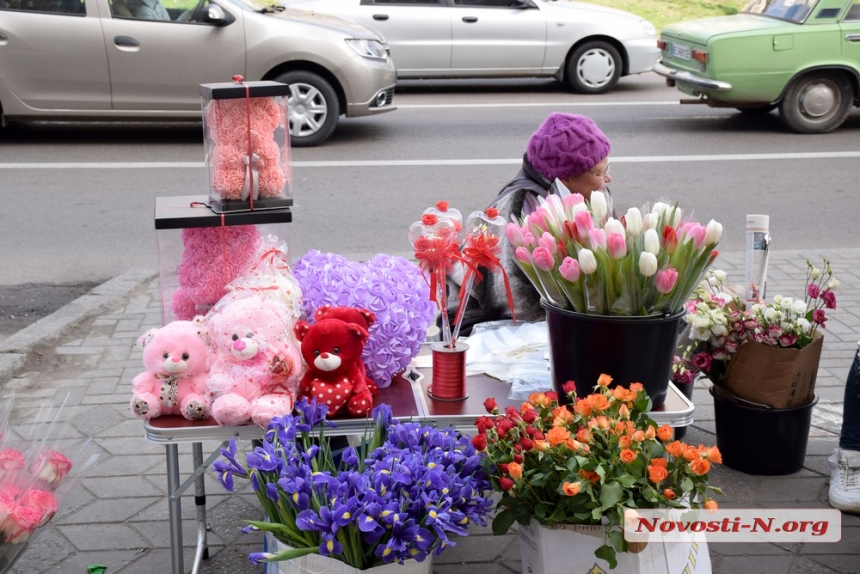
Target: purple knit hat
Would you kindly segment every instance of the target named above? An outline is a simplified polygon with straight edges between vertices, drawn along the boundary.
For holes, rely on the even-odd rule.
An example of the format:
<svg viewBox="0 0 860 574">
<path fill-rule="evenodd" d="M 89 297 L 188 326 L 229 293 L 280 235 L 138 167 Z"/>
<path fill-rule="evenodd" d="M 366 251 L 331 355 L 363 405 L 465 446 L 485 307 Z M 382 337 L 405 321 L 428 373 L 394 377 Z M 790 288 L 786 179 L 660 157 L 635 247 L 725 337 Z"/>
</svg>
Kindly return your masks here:
<svg viewBox="0 0 860 574">
<path fill-rule="evenodd" d="M 531 137 L 527 147 L 527 157 L 532 166 L 551 181 L 557 178 L 564 179 L 577 176 L 591 169 L 609 155 L 611 147 L 608 139 L 592 120 L 585 116 L 562 113 L 552 113 Z"/>
</svg>

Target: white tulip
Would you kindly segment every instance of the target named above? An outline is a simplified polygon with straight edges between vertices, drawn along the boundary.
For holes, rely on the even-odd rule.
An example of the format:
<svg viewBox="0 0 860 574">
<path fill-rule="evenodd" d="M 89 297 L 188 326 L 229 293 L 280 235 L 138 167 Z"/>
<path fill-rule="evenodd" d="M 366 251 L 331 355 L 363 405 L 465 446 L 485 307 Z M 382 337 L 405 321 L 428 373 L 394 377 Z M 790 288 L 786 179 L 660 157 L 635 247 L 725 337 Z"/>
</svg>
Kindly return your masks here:
<svg viewBox="0 0 860 574">
<path fill-rule="evenodd" d="M 655 255 L 646 251 L 640 254 L 639 267 L 641 274 L 646 277 L 649 277 L 653 275 L 657 272 L 658 263 Z"/>
<path fill-rule="evenodd" d="M 651 213 L 659 217 L 660 217 L 668 206 L 662 202 L 656 202 L 652 208 Z"/>
<path fill-rule="evenodd" d="M 642 232 L 643 220 L 642 215 L 639 209 L 634 206 L 627 211 L 625 218 L 627 226 L 627 230 L 633 235 L 637 236 Z"/>
<path fill-rule="evenodd" d="M 712 219 L 709 222 L 706 227 L 706 231 L 704 239 L 704 245 L 711 245 L 715 244 L 720 240 L 723 230 L 722 225 L 718 222 Z"/>
<path fill-rule="evenodd" d="M 572 213 L 575 214 L 581 211 L 586 211 L 587 209 L 587 205 L 583 202 L 584 203 L 579 203 L 574 205 L 572 209 Z"/>
<path fill-rule="evenodd" d="M 643 228 L 647 230 L 650 229 L 656 229 L 658 221 L 658 217 L 652 213 L 648 213 L 643 216 Z"/>
<path fill-rule="evenodd" d="M 592 212 L 596 220 L 602 221 L 607 214 L 608 208 L 605 194 L 600 191 L 593 191 L 590 200 L 590 204 Z"/>
<path fill-rule="evenodd" d="M 604 226 L 604 230 L 607 236 L 613 233 L 617 233 L 622 236 L 626 236 L 626 231 L 620 221 L 616 219 L 610 217 L 607 221 Z"/>
<path fill-rule="evenodd" d="M 580 249 L 578 256 L 579 266 L 582 273 L 589 275 L 595 273 L 597 270 L 597 261 L 592 251 L 588 249 Z"/>
<path fill-rule="evenodd" d="M 647 229 L 644 235 L 644 251 L 656 256 L 660 251 L 660 238 L 655 229 Z"/>
</svg>

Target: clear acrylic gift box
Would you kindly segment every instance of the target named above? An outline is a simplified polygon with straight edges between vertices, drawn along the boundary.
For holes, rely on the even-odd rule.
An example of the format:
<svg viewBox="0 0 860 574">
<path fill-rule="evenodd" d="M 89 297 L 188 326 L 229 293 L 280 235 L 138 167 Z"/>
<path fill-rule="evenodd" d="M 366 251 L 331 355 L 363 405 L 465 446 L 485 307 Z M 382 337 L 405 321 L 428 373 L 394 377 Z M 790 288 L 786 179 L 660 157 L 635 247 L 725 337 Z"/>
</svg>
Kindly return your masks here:
<svg viewBox="0 0 860 574">
<path fill-rule="evenodd" d="M 290 86 L 276 82 L 234 82 L 200 85 L 203 119 L 205 158 L 209 181 L 209 205 L 216 213 L 276 209 L 292 206 L 293 181 L 290 163 L 290 141 L 287 104 Z"/>
<path fill-rule="evenodd" d="M 292 210 L 288 208 L 223 213 L 218 214 L 207 206 L 207 195 L 158 197 L 155 204 L 155 222 L 158 256 L 159 283 L 161 296 L 162 323 L 166 324 L 174 320 L 190 320 L 196 315 L 203 315 L 228 291 L 227 286 L 230 282 L 245 275 L 269 246 L 278 246 L 278 256 L 288 257 L 289 224 L 292 220 Z"/>
</svg>

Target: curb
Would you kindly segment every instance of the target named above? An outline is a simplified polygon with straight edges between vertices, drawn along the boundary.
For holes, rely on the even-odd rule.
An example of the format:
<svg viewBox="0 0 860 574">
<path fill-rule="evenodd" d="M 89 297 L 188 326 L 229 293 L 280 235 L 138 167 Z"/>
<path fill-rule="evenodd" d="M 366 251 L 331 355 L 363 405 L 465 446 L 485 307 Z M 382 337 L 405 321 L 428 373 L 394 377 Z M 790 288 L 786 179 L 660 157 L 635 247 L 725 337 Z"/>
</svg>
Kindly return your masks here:
<svg viewBox="0 0 860 574">
<path fill-rule="evenodd" d="M 97 286 L 87 293 L 65 305 L 53 313 L 28 326 L 0 342 L 0 383 L 13 378 L 26 362 L 28 355 L 36 349 L 55 343 L 83 321 L 92 318 L 124 301 L 133 290 L 156 277 L 156 272 L 142 269 L 131 269 Z"/>
</svg>

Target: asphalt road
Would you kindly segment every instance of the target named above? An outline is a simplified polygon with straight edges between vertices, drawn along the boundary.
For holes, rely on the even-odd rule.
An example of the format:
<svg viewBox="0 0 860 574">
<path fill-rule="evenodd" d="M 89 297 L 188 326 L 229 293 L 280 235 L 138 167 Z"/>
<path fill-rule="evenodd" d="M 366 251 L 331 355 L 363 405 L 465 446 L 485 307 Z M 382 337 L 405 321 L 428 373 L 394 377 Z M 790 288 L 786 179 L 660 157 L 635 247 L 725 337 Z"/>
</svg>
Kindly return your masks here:
<svg viewBox="0 0 860 574">
<path fill-rule="evenodd" d="M 397 112 L 367 118 L 343 119 L 334 135 L 324 146 L 293 150 L 295 205 L 289 240 L 294 260 L 313 247 L 361 260 L 380 252 L 410 255 L 405 229 L 429 206 L 443 198 L 465 213 L 484 208 L 501 186 L 514 175 L 528 138 L 550 111 L 563 111 L 591 116 L 612 139 L 612 188 L 618 210 L 659 200 L 677 201 L 700 221 L 716 219 L 726 227 L 722 250 L 742 250 L 746 213 L 769 213 L 774 250 L 857 246 L 858 180 L 860 173 L 860 110 L 855 109 L 840 130 L 826 135 L 796 135 L 782 125 L 776 112 L 761 117 L 679 103 L 679 92 L 665 87 L 659 76 L 648 74 L 622 80 L 612 93 L 602 96 L 577 96 L 549 80 L 401 82 L 396 93 Z M 126 124 L 26 123 L 0 129 L 0 288 L 0 322 L 7 323 L 9 294 L 47 285 L 72 287 L 104 281 L 132 267 L 157 268 L 153 209 L 155 197 L 206 193 L 201 124 Z"/>
</svg>

